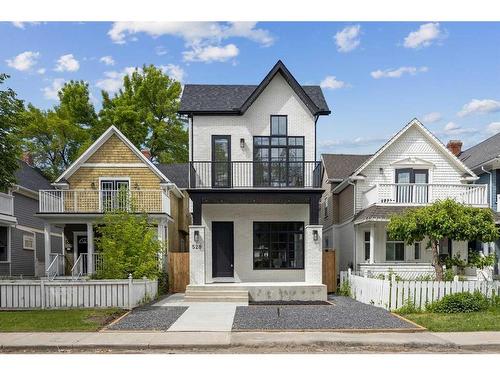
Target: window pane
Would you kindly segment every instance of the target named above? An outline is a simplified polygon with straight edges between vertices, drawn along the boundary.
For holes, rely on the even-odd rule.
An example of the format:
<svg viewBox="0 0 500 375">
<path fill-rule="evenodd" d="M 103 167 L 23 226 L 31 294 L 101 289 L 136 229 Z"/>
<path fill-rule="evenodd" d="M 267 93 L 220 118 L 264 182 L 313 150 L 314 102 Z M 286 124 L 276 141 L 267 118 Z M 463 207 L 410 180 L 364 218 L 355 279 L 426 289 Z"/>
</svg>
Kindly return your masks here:
<svg viewBox="0 0 500 375">
<path fill-rule="evenodd" d="M 369 243 L 365 243 L 364 249 L 365 251 L 365 260 L 369 260 L 370 258 L 370 245 Z"/>
<path fill-rule="evenodd" d="M 420 249 L 420 242 L 419 244 L 418 242 L 414 244 L 414 258 L 415 260 L 419 260 L 421 258 Z"/>
<path fill-rule="evenodd" d="M 395 259 L 395 244 L 393 243 L 386 243 L 386 260 L 389 261 L 394 261 Z"/>
<path fill-rule="evenodd" d="M 405 260 L 405 256 L 404 252 L 405 248 L 404 243 L 398 242 L 399 243 L 395 243 L 395 260 L 399 261 L 403 261 Z"/>
<path fill-rule="evenodd" d="M 0 261 L 8 261 L 8 231 L 7 227 L 0 227 Z"/>
<path fill-rule="evenodd" d="M 364 233 L 364 237 L 365 241 L 368 241 L 369 243 L 370 239 L 370 232 L 365 231 Z"/>
</svg>

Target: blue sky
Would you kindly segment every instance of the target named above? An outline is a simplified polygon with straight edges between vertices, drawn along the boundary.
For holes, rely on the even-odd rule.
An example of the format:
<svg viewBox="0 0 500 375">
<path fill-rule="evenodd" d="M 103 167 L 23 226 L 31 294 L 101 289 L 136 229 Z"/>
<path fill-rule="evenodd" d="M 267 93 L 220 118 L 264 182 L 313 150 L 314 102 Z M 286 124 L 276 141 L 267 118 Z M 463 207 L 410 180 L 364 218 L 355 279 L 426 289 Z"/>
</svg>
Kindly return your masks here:
<svg viewBox="0 0 500 375">
<path fill-rule="evenodd" d="M 133 67 L 148 63 L 162 66 L 165 71 L 185 83 L 229 83 L 257 84 L 278 59 L 282 59 L 301 84 L 321 84 L 333 114 L 318 121 L 318 147 L 321 152 L 352 153 L 372 153 L 393 134 L 414 117 L 418 118 L 445 143 L 450 139 L 463 139 L 466 148 L 500 130 L 500 23 L 404 23 L 358 22 L 210 23 L 145 23 L 135 22 L 113 23 L 78 22 L 28 23 L 17 24 L 2 22 L 0 26 L 0 70 L 11 75 L 8 85 L 17 91 L 21 98 L 40 107 L 48 108 L 56 103 L 56 91 L 65 80 L 80 79 L 89 82 L 93 98 L 98 108 L 102 89 L 113 91 L 118 89 L 123 75 Z"/>
</svg>

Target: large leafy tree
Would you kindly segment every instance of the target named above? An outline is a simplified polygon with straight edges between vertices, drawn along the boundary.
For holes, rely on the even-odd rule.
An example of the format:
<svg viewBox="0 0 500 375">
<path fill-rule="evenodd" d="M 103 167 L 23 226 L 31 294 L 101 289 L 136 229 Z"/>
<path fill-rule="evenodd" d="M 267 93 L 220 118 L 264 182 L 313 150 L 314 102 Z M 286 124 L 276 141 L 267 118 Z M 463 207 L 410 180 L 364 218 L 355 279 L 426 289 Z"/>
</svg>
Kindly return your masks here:
<svg viewBox="0 0 500 375">
<path fill-rule="evenodd" d="M 21 115 L 24 109 L 23 102 L 17 98 L 16 94 L 12 89 L 8 88 L 4 90 L 0 90 L 0 176 L 0 190 L 6 190 L 9 186 L 15 182 L 15 172 L 18 167 L 17 159 L 19 156 L 20 149 L 17 134 L 21 124 L 22 119 Z M 0 85 L 3 85 L 5 81 L 9 76 L 5 74 L 0 74 Z"/>
<path fill-rule="evenodd" d="M 107 92 L 102 91 L 103 105 L 100 115 L 100 122 L 93 130 L 94 139 L 100 135 L 107 128 L 111 125 L 117 126 L 138 148 L 145 147 L 149 148 L 154 159 L 161 162 L 184 162 L 188 160 L 188 137 L 185 125 L 179 118 L 177 114 L 179 107 L 179 100 L 182 89 L 180 83 L 172 79 L 159 68 L 145 65 L 141 69 L 137 69 L 129 75 L 124 76 L 123 87 L 115 96 L 111 97 Z"/>
<path fill-rule="evenodd" d="M 21 136 L 23 140 L 23 147 L 32 154 L 35 165 L 41 169 L 48 178 L 53 180 L 68 167 L 89 144 L 90 138 L 89 131 L 95 126 L 98 121 L 97 115 L 90 99 L 88 84 L 82 81 L 70 81 L 64 85 L 58 94 L 59 98 L 59 104 L 48 110 L 41 110 L 30 104 L 24 114 L 24 126 L 21 132 Z"/>
<path fill-rule="evenodd" d="M 428 239 L 432 255 L 437 280 L 443 280 L 443 268 L 439 256 L 439 241 L 446 238 L 458 241 L 469 241 L 478 240 L 482 242 L 491 242 L 498 238 L 498 232 L 491 210 L 463 205 L 451 199 L 439 201 L 431 205 L 407 210 L 401 214 L 391 216 L 387 229 L 389 236 L 410 244 Z"/>
</svg>

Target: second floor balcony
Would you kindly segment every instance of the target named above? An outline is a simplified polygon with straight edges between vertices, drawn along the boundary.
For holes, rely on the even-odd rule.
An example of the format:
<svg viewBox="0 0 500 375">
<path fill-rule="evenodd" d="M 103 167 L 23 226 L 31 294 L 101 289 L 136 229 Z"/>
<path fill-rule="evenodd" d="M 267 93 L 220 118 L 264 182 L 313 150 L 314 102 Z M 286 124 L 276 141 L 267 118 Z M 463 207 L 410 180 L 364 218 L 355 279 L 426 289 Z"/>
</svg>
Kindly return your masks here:
<svg viewBox="0 0 500 375">
<path fill-rule="evenodd" d="M 151 213 L 162 214 L 170 214 L 170 202 L 167 193 L 160 189 L 156 190 L 135 190 L 124 189 L 120 190 L 40 190 L 39 195 L 39 213 L 62 213 L 66 214 L 70 213 L 75 214 L 83 213 L 87 214 L 92 213 L 103 213 L 113 211 L 122 211 Z"/>
<path fill-rule="evenodd" d="M 321 188 L 321 166 L 320 162 L 310 161 L 268 161 L 264 162 L 246 161 L 215 162 L 211 161 L 197 161 L 195 162 L 190 162 L 190 171 L 189 180 L 191 189 L 267 189 L 312 188 Z"/>
<path fill-rule="evenodd" d="M 484 207 L 488 207 L 488 186 L 480 184 L 442 184 L 424 183 L 420 184 L 416 183 L 401 183 L 385 184 L 375 185 L 363 193 L 363 208 L 367 207 L 373 204 L 390 205 L 424 205 L 449 198 L 453 199 L 460 203 L 473 206 Z"/>
</svg>

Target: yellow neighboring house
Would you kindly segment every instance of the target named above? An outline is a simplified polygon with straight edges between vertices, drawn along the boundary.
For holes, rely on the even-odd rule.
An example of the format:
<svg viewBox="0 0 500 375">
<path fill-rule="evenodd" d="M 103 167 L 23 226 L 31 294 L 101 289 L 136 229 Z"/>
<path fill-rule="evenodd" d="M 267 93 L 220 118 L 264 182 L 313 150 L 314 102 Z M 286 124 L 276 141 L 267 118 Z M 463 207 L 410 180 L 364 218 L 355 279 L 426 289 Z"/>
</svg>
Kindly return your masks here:
<svg viewBox="0 0 500 375">
<path fill-rule="evenodd" d="M 140 152 L 116 127 L 111 126 L 71 165 L 53 182 L 54 190 L 39 190 L 39 212 L 35 215 L 45 220 L 45 259 L 50 259 L 45 265 L 46 272 L 49 276 L 64 275 L 70 268 L 72 277 L 94 273 L 100 263 L 100 257 L 94 250 L 95 224 L 100 221 L 104 213 L 111 210 L 127 210 L 138 213 L 146 213 L 158 230 L 158 238 L 167 246 L 168 235 L 167 228 L 174 220 L 171 214 L 171 197 L 181 198 L 185 194 L 149 159 L 147 153 Z M 64 238 L 64 255 L 51 254 L 51 243 L 50 234 L 52 226 L 62 227 Z M 65 266 L 65 259 L 70 259 L 70 264 Z"/>
</svg>

